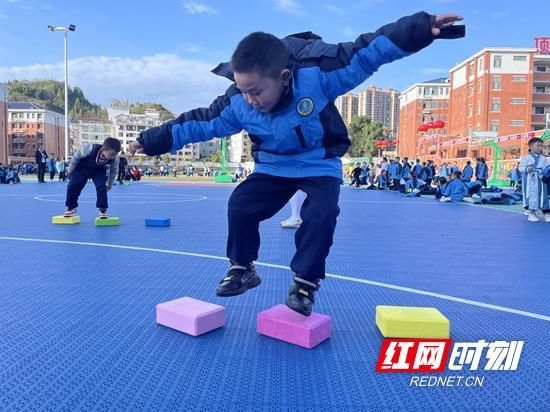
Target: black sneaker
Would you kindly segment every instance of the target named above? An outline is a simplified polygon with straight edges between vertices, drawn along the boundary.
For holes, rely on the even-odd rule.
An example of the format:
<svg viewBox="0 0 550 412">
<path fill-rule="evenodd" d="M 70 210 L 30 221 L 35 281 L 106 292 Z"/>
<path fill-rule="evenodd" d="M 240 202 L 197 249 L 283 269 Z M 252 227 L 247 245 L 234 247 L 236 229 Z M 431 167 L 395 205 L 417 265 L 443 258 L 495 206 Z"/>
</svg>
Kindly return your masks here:
<svg viewBox="0 0 550 412">
<path fill-rule="evenodd" d="M 314 282 L 295 276 L 294 278 L 294 282 L 289 291 L 289 295 L 286 301 L 286 305 L 291 309 L 305 316 L 310 316 L 312 311 L 312 307 L 315 301 L 315 292 L 319 290 L 320 286 L 319 281 Z"/>
<path fill-rule="evenodd" d="M 249 289 L 256 287 L 261 283 L 261 280 L 257 274 L 253 264 L 249 264 L 245 266 L 236 264 L 232 264 L 225 278 L 221 280 L 216 290 L 216 296 L 225 297 L 239 295 L 245 292 Z"/>
</svg>

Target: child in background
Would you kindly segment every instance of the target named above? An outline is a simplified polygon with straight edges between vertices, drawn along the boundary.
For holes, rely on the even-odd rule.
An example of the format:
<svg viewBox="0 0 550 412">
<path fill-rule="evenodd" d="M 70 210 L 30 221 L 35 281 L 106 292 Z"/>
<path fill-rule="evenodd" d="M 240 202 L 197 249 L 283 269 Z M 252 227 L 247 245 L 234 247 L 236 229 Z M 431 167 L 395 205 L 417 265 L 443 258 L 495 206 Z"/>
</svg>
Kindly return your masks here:
<svg viewBox="0 0 550 412">
<path fill-rule="evenodd" d="M 442 191 L 442 196 L 440 200 L 442 202 L 461 202 L 465 196 L 468 196 L 468 189 L 465 185 L 461 180 L 461 172 L 456 172 L 451 173 L 451 180 L 447 183 Z"/>
<path fill-rule="evenodd" d="M 281 227 L 285 228 L 289 228 L 298 229 L 302 223 L 302 220 L 300 216 L 300 212 L 303 204 L 306 198 L 306 194 L 302 191 L 298 190 L 290 200 L 289 202 L 291 207 L 291 216 L 286 220 L 281 222 Z"/>
<path fill-rule="evenodd" d="M 107 218 L 108 200 L 107 193 L 112 187 L 118 173 L 118 154 L 121 149 L 121 144 L 119 140 L 111 137 L 107 137 L 102 144 L 83 144 L 72 157 L 68 170 L 69 183 L 67 187 L 67 191 L 66 202 L 67 210 L 64 214 L 65 217 L 69 217 L 76 216 L 79 197 L 88 180 L 92 179 L 96 188 L 97 199 L 96 204 L 100 218 Z"/>
<path fill-rule="evenodd" d="M 522 174 L 523 205 L 530 222 L 538 222 L 537 212 L 543 212 L 545 222 L 550 222 L 550 210 L 547 189 L 547 184 L 542 181 L 542 171 L 548 163 L 548 159 L 543 155 L 543 140 L 535 136 L 528 141 L 529 149 L 529 153 L 520 159 L 519 170 Z"/>
<path fill-rule="evenodd" d="M 356 166 L 352 171 L 352 180 L 350 184 L 350 186 L 356 185 L 354 187 L 359 188 L 361 184 L 360 179 L 360 177 L 363 172 L 363 170 L 360 165 L 360 162 L 356 162 Z"/>
</svg>

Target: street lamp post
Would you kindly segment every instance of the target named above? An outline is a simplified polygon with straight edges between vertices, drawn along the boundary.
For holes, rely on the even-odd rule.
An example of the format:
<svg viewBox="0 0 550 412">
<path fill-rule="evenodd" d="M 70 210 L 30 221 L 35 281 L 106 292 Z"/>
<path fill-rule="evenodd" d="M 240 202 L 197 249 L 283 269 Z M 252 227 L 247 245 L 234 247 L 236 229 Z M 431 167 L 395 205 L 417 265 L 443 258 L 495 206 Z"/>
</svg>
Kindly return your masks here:
<svg viewBox="0 0 550 412">
<path fill-rule="evenodd" d="M 53 32 L 56 31 L 60 31 L 64 32 L 64 71 L 65 107 L 65 159 L 69 159 L 69 128 L 68 105 L 68 71 L 67 48 L 67 33 L 70 31 L 75 32 L 76 26 L 71 24 L 67 27 L 61 26 L 54 26 L 48 25 L 48 29 Z"/>
</svg>

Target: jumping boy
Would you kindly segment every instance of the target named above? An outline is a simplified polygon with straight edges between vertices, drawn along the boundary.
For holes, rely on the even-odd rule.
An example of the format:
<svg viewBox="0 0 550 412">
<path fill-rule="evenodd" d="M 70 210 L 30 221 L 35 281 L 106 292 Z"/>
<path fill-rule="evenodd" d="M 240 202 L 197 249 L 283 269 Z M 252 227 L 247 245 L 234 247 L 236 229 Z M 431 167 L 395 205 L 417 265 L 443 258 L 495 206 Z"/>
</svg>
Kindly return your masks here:
<svg viewBox="0 0 550 412">
<path fill-rule="evenodd" d="M 65 217 L 71 217 L 77 214 L 78 199 L 89 178 L 92 179 L 96 188 L 97 197 L 96 206 L 99 210 L 99 218 L 107 218 L 108 200 L 107 193 L 112 187 L 113 183 L 117 177 L 119 164 L 118 154 L 121 149 L 121 144 L 119 140 L 111 137 L 107 137 L 102 144 L 84 144 L 76 151 L 71 160 L 68 169 L 69 183 L 67 187 L 67 191 L 66 202 L 67 210 L 64 214 Z"/>
<path fill-rule="evenodd" d="M 456 38 L 464 36 L 464 28 L 452 25 L 463 18 L 454 14 L 434 16 L 421 12 L 382 27 L 374 33 L 360 35 L 355 42 L 328 44 L 311 32 L 296 34 L 280 39 L 270 34 L 259 32 L 249 34 L 238 44 L 230 63 L 222 63 L 213 72 L 234 82 L 223 95 L 217 98 L 209 108 L 200 108 L 184 113 L 174 120 L 142 132 L 138 140 L 130 144 L 130 153 L 140 151 L 152 156 L 175 151 L 187 144 L 233 134 L 246 129 L 253 143 L 254 173 L 236 188 L 229 199 L 227 255 L 231 262 L 229 271 L 215 290 L 218 296 L 239 295 L 261 283 L 253 262 L 257 259 L 260 242 L 259 223 L 271 217 L 284 206 L 298 189 L 308 194 L 301 211 L 303 222 L 295 235 L 296 251 L 290 266 L 295 275 L 286 302 L 289 308 L 306 316 L 310 316 L 320 282 L 325 276 L 325 260 L 331 247 L 339 209 L 338 202 L 342 172 L 342 158 L 351 144 L 345 125 L 334 104 L 336 98 L 360 85 L 382 65 L 412 54 L 431 44 L 435 38 Z"/>
</svg>

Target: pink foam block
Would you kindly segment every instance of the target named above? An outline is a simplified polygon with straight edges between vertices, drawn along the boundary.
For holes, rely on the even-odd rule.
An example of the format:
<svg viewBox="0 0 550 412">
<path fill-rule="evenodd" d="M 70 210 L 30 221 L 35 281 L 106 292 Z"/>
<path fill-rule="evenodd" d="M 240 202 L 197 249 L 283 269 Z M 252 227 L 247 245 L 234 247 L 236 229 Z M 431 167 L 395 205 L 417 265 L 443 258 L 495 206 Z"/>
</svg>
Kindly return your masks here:
<svg viewBox="0 0 550 412">
<path fill-rule="evenodd" d="M 257 316 L 257 332 L 263 335 L 301 346 L 305 348 L 310 349 L 316 346 L 331 336 L 332 328 L 332 320 L 330 316 L 317 313 L 312 313 L 311 317 L 307 317 L 295 312 L 284 305 L 278 305 L 270 309 L 260 312 Z"/>
<path fill-rule="evenodd" d="M 157 323 L 194 336 L 198 336 L 223 326 L 225 319 L 225 307 L 187 297 L 180 298 L 156 305 L 156 321 Z"/>
</svg>

